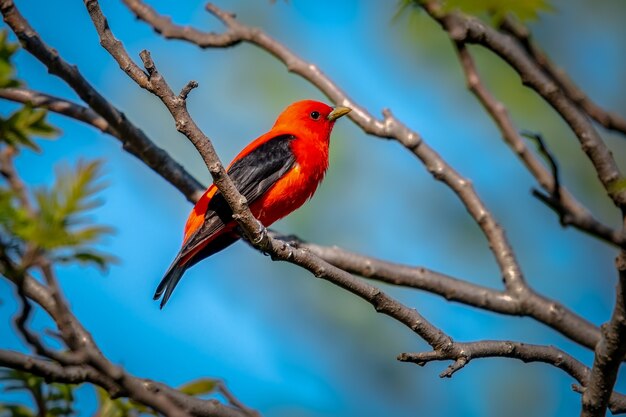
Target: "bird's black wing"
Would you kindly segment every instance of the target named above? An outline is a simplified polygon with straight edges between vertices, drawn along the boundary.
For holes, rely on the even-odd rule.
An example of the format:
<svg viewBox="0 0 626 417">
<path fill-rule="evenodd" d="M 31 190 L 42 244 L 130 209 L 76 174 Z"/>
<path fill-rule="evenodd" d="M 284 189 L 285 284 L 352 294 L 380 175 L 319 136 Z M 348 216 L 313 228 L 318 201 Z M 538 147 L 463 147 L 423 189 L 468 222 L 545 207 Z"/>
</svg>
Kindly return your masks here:
<svg viewBox="0 0 626 417">
<path fill-rule="evenodd" d="M 295 137 L 291 135 L 279 135 L 262 144 L 243 157 L 232 164 L 227 171 L 237 189 L 247 200 L 250 205 L 268 190 L 287 172 L 295 165 L 295 156 L 291 150 L 290 143 Z M 238 240 L 238 236 L 232 232 L 218 237 L 206 245 L 184 264 L 180 264 L 181 259 L 191 253 L 222 229 L 232 218 L 232 212 L 222 194 L 218 190 L 209 203 L 203 225 L 188 240 L 176 257 L 157 288 L 154 296 L 155 300 L 162 296 L 161 308 L 165 305 L 186 269 L 203 259 L 223 249 Z"/>
<path fill-rule="evenodd" d="M 268 190 L 287 172 L 295 165 L 295 157 L 289 143 L 296 138 L 292 135 L 279 135 L 267 141 L 231 165 L 227 172 L 237 189 L 246 199 L 250 205 Z M 183 257 L 204 241 L 222 228 L 232 219 L 232 212 L 222 194 L 218 190 L 209 203 L 205 217 L 205 222 L 194 235 L 190 238 L 180 253 Z"/>
</svg>

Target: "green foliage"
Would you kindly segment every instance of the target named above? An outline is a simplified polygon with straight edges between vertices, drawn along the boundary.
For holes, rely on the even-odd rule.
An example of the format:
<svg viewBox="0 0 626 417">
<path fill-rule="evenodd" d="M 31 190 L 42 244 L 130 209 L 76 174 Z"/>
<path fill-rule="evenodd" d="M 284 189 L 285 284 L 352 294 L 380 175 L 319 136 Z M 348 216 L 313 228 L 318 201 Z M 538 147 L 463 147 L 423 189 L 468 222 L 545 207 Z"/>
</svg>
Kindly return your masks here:
<svg viewBox="0 0 626 417">
<path fill-rule="evenodd" d="M 15 147 L 24 146 L 36 151 L 41 150 L 32 139 L 33 136 L 47 138 L 52 138 L 60 133 L 57 129 L 46 122 L 47 111 L 43 109 L 35 109 L 28 105 L 26 105 L 14 112 L 7 118 L 0 117 L 0 141 Z"/>
<path fill-rule="evenodd" d="M 74 385 L 54 383 L 46 384 L 43 378 L 24 372 L 16 370 L 0 369 L 0 382 L 4 383 L 3 391 L 24 391 L 29 393 L 32 397 L 37 407 L 44 412 L 47 417 L 68 417 L 76 414 L 73 408 L 74 398 Z M 4 404 L 0 403 L 0 417 L 34 417 L 39 415 L 38 412 L 20 404 Z"/>
<path fill-rule="evenodd" d="M 178 390 L 188 395 L 192 396 L 196 396 L 205 395 L 213 392 L 217 389 L 218 382 L 217 380 L 208 378 L 202 378 L 190 382 L 178 388 Z"/>
<path fill-rule="evenodd" d="M 24 146 L 34 150 L 39 151 L 39 147 L 33 142 L 33 137 L 51 138 L 58 135 L 59 131 L 45 120 L 47 113 L 46 109 L 35 109 L 29 105 L 25 105 L 13 113 L 7 118 L 0 116 L 0 142 L 16 147 Z M 11 60 L 16 51 L 19 49 L 19 43 L 8 42 L 8 35 L 6 30 L 0 30 L 0 88 L 18 87 L 22 84 L 19 80 L 15 79 L 15 69 Z"/>
<path fill-rule="evenodd" d="M 522 22 L 524 22 L 538 19 L 540 13 L 553 10 L 549 0 L 445 0 L 441 2 L 442 12 L 446 13 L 454 11 L 460 11 L 467 14 L 479 17 L 488 17 L 494 25 L 498 24 L 506 17 L 510 15 L 515 17 Z M 425 0 L 401 0 L 399 6 L 397 15 L 403 14 L 412 6 L 419 6 Z"/>
<path fill-rule="evenodd" d="M 444 1 L 444 10 L 447 11 L 459 10 L 465 13 L 477 16 L 485 15 L 491 17 L 496 24 L 502 21 L 508 14 L 513 15 L 522 22 L 538 19 L 540 12 L 544 12 L 552 10 L 548 0 L 449 0 Z"/>
<path fill-rule="evenodd" d="M 13 77 L 15 72 L 11 59 L 12 57 L 19 48 L 19 43 L 8 42 L 8 34 L 7 30 L 2 30 L 0 33 L 0 88 L 18 87 L 22 83 Z"/>
<path fill-rule="evenodd" d="M 136 417 L 142 415 L 149 415 L 158 416 L 158 414 L 153 410 L 143 405 L 125 398 L 120 398 L 112 399 L 105 390 L 97 386 L 96 389 L 98 400 L 98 408 L 97 417 Z"/>
<path fill-rule="evenodd" d="M 104 389 L 96 387 L 98 402 L 98 417 L 137 417 L 141 415 L 151 415 L 156 416 L 158 415 L 154 410 L 126 398 L 120 398 L 112 399 Z M 212 393 L 214 392 L 218 384 L 217 380 L 208 378 L 204 378 L 195 380 L 180 387 L 179 391 L 191 396 L 199 396 Z"/>
<path fill-rule="evenodd" d="M 56 262 L 78 262 L 84 264 L 92 264 L 104 270 L 108 264 L 116 259 L 92 249 L 90 245 L 99 242 L 101 238 L 113 232 L 111 228 L 93 225 L 85 215 L 90 210 L 100 205 L 100 201 L 95 198 L 96 194 L 103 189 L 103 184 L 97 180 L 100 175 L 101 161 L 84 162 L 80 161 L 74 170 L 64 167 L 57 170 L 55 183 L 49 189 L 41 188 L 34 192 L 37 208 L 33 213 L 21 206 L 19 200 L 12 190 L 0 187 L 0 229 L 11 238 L 20 242 L 24 245 L 29 244 L 45 252 Z"/>
<path fill-rule="evenodd" d="M 626 189 L 626 178 L 618 178 L 618 179 L 610 183 L 608 191 L 612 193 L 618 193 Z"/>
<path fill-rule="evenodd" d="M 73 407 L 75 385 L 54 383 L 48 384 L 40 377 L 21 371 L 5 369 L 0 369 L 0 381 L 4 386 L 3 390 L 7 392 L 12 391 L 24 391 L 29 393 L 33 399 L 34 404 L 39 408 L 43 406 L 47 417 L 69 417 L 77 414 Z M 98 401 L 98 409 L 95 415 L 99 417 L 138 417 L 144 415 L 159 416 L 154 410 L 126 398 L 111 398 L 105 389 L 95 386 L 96 394 Z M 213 393 L 217 387 L 218 381 L 210 378 L 201 378 L 179 387 L 180 391 L 191 396 L 198 396 Z M 25 405 L 17 404 L 0 404 L 0 417 L 38 417 L 38 412 Z"/>
</svg>

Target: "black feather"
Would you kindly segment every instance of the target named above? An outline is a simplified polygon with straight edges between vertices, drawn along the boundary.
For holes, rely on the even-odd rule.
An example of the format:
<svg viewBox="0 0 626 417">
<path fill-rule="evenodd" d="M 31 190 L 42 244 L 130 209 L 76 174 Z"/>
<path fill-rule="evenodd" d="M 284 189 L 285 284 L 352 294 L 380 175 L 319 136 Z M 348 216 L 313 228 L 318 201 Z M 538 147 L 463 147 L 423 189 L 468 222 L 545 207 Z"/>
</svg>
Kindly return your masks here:
<svg viewBox="0 0 626 417">
<path fill-rule="evenodd" d="M 295 157 L 289 143 L 296 138 L 291 135 L 281 135 L 273 138 L 264 143 L 231 165 L 227 172 L 239 191 L 247 200 L 250 205 L 261 196 L 295 165 Z M 232 212 L 222 194 L 218 191 L 209 202 L 204 223 L 195 234 L 190 237 L 176 257 L 162 279 L 155 292 L 153 299 L 157 300 L 163 296 L 160 305 L 161 309 L 167 303 L 174 289 L 187 269 L 202 260 L 226 248 L 239 239 L 238 235 L 234 233 L 228 233 L 215 238 L 184 264 L 179 263 L 183 259 L 206 241 L 212 238 L 223 229 L 225 225 L 232 220 Z"/>
</svg>

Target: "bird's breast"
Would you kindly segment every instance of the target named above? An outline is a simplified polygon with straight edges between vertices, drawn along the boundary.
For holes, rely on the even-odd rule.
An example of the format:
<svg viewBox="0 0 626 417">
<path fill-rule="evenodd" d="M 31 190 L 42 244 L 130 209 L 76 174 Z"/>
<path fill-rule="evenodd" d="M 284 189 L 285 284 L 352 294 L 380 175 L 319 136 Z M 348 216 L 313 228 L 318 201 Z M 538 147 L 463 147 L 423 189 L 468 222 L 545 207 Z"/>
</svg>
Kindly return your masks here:
<svg viewBox="0 0 626 417">
<path fill-rule="evenodd" d="M 292 168 L 266 192 L 267 193 L 251 206 L 252 212 L 263 225 L 268 226 L 289 214 L 304 204 L 313 194 L 324 176 L 327 164 L 312 166 L 296 162 Z"/>
</svg>

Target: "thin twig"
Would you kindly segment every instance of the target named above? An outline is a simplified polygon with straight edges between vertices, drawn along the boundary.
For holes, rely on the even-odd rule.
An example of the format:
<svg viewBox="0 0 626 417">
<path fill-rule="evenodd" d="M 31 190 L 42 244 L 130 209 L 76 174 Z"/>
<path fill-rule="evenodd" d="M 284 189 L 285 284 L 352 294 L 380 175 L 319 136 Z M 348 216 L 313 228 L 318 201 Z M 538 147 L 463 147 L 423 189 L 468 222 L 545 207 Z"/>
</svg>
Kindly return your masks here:
<svg viewBox="0 0 626 417">
<path fill-rule="evenodd" d="M 125 150 L 138 158 L 160 175 L 182 191 L 189 201 L 194 201 L 200 197 L 202 186 L 191 176 L 162 149 L 158 147 L 136 126 L 119 110 L 103 97 L 82 75 L 76 66 L 68 63 L 59 56 L 58 52 L 43 42 L 37 33 L 24 18 L 15 5 L 13 0 L 0 0 L 0 10 L 6 23 L 16 35 L 24 48 L 45 65 L 50 73 L 59 77 L 71 87 L 90 108 L 106 120 L 120 135 L 116 137 L 122 141 Z"/>
<path fill-rule="evenodd" d="M 565 71 L 557 67 L 537 45 L 531 38 L 531 33 L 526 27 L 515 21 L 509 16 L 503 20 L 500 28 L 516 38 L 535 61 L 560 87 L 571 100 L 578 105 L 591 117 L 597 122 L 606 128 L 626 135 L 626 119 L 613 112 L 605 110 L 588 97 L 571 79 Z"/>
<path fill-rule="evenodd" d="M 120 140 L 120 135 L 105 119 L 89 108 L 74 102 L 39 92 L 26 88 L 21 87 L 19 88 L 10 88 L 0 89 L 0 98 L 9 100 L 20 103 L 28 104 L 34 107 L 44 108 L 59 114 L 67 116 L 93 126 L 103 132 L 116 137 Z"/>
<path fill-rule="evenodd" d="M 260 417 L 260 413 L 258 411 L 251 409 L 246 406 L 233 395 L 223 381 L 217 381 L 217 385 L 216 389 L 228 402 L 230 404 L 243 412 L 251 417 Z"/>
<path fill-rule="evenodd" d="M 554 75 L 547 61 L 541 62 L 541 57 L 532 51 L 529 43 L 520 42 L 514 30 L 501 32 L 483 23 L 479 19 L 454 12 L 449 13 L 443 10 L 437 1 L 420 2 L 421 7 L 448 32 L 450 37 L 456 44 L 475 43 L 481 45 L 497 55 L 509 64 L 521 77 L 523 84 L 535 90 L 547 103 L 551 105 L 568 124 L 580 142 L 582 150 L 586 153 L 609 197 L 622 213 L 623 227 L 621 233 L 623 239 L 626 235 L 626 187 L 619 186 L 623 178 L 612 154 L 594 127 L 585 111 L 572 97 L 572 91 L 567 92 L 562 79 Z M 617 261 L 620 279 L 617 292 L 617 299 L 611 320 L 604 326 L 600 340 L 595 349 L 594 363 L 588 385 L 583 396 L 582 417 L 599 417 L 605 415 L 607 403 L 615 381 L 615 375 L 624 358 L 626 332 L 623 327 L 625 322 L 623 276 L 620 266 L 626 263 L 623 248 Z"/>
<path fill-rule="evenodd" d="M 428 1 L 419 3 L 427 13 L 447 31 L 452 41 L 464 43 L 479 44 L 499 56 L 511 66 L 520 76 L 523 84 L 535 90 L 546 102 L 552 106 L 567 123 L 575 134 L 579 141 L 582 149 L 586 154 L 593 165 L 600 181 L 616 206 L 621 209 L 626 209 L 626 190 L 615 186 L 623 177 L 610 151 L 597 132 L 584 111 L 575 103 L 568 96 L 553 79 L 546 74 L 542 67 L 533 60 L 515 38 L 506 33 L 500 32 L 476 18 L 455 12 L 448 13 L 442 10 L 438 1 Z"/>
<path fill-rule="evenodd" d="M 76 384 L 88 382 L 105 389 L 112 398 L 127 397 L 131 395 L 109 378 L 105 377 L 98 371 L 88 365 L 76 365 L 64 366 L 54 362 L 31 356 L 18 352 L 0 349 L 0 366 L 20 370 L 42 377 L 49 382 Z M 226 406 L 215 400 L 205 400 L 189 396 L 158 382 L 147 379 L 132 377 L 147 390 L 155 395 L 167 397 L 195 417 L 247 417 L 251 414 L 235 407 Z"/>
<path fill-rule="evenodd" d="M 509 341 L 500 341 L 487 340 L 467 343 L 455 342 L 459 349 L 460 355 L 456 355 L 451 352 L 434 351 L 414 353 L 403 353 L 397 357 L 399 361 L 411 362 L 421 366 L 433 361 L 444 361 L 449 360 L 454 361 L 445 371 L 440 374 L 442 378 L 451 376 L 474 359 L 484 358 L 505 357 L 520 360 L 526 363 L 531 362 L 539 362 L 546 363 L 562 370 L 574 378 L 583 386 L 588 385 L 590 369 L 569 354 L 553 346 L 538 345 Z M 610 399 L 610 407 L 614 414 L 626 412 L 626 395 L 613 392 Z"/>
<path fill-rule="evenodd" d="M 18 176 L 13 161 L 18 152 L 17 149 L 11 146 L 3 146 L 0 150 L 0 174 L 7 182 L 9 186 L 18 200 L 21 206 L 26 212 L 31 214 L 34 213 L 34 209 L 29 197 L 26 187 L 22 180 Z"/>
<path fill-rule="evenodd" d="M 549 172 L 524 142 L 514 125 L 504 104 L 498 101 L 486 87 L 482 81 L 466 43 L 458 41 L 455 45 L 462 68 L 464 72 L 469 90 L 475 95 L 501 131 L 503 139 L 516 154 L 528 170 L 536 179 L 543 189 L 550 193 L 555 190 L 553 173 Z M 560 198 L 555 200 L 538 191 L 534 191 L 533 194 L 557 213 L 562 224 L 574 227 L 606 242 L 622 247 L 626 247 L 626 237 L 616 230 L 600 222 L 561 185 L 558 189 Z"/>
<path fill-rule="evenodd" d="M 567 210 L 564 206 L 563 201 L 563 195 L 559 170 L 556 158 L 548 148 L 542 136 L 538 133 L 527 131 L 522 131 L 521 135 L 532 140 L 536 143 L 538 151 L 550 165 L 553 181 L 553 185 L 549 195 L 545 195 L 535 188 L 532 194 L 543 202 L 551 201 L 550 202 L 549 206 L 555 209 L 559 215 L 560 225 L 565 226 L 567 221 Z"/>
</svg>

